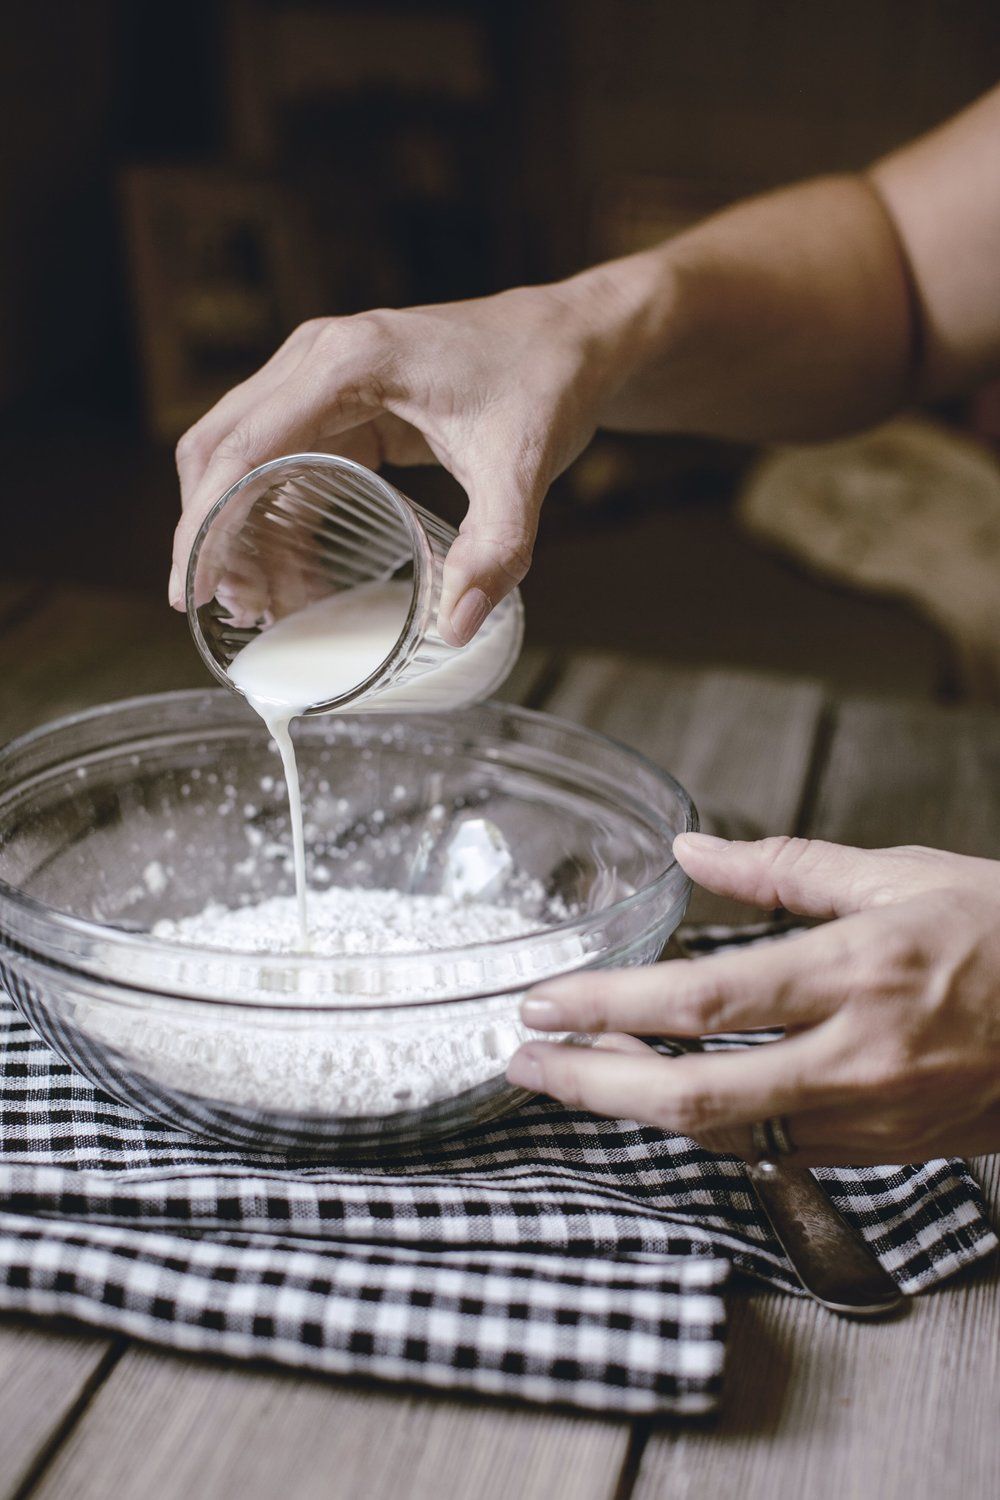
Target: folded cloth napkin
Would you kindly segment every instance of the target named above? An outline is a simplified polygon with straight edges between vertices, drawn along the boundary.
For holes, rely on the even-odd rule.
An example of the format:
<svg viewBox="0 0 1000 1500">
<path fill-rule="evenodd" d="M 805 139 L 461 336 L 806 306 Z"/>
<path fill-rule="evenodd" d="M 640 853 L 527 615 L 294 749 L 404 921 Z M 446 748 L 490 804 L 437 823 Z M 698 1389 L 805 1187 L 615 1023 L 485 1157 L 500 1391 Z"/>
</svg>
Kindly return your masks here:
<svg viewBox="0 0 1000 1500">
<path fill-rule="evenodd" d="M 300 1369 L 350 1373 L 620 1412 L 703 1413 L 719 1400 L 725 1339 L 724 1290 L 731 1268 L 794 1294 L 798 1285 L 755 1204 L 742 1164 L 646 1127 L 602 1121 L 540 1099 L 492 1126 L 438 1144 L 393 1148 L 392 1159 L 325 1162 L 232 1151 L 145 1121 L 79 1077 L 37 1038 L 5 997 L 0 997 L 0 1308 L 45 1315 L 59 1314 L 179 1349 L 267 1359 Z M 907 1293 L 932 1286 L 996 1246 L 977 1186 L 962 1162 L 939 1160 L 921 1165 L 821 1172 L 825 1187 Z"/>
</svg>

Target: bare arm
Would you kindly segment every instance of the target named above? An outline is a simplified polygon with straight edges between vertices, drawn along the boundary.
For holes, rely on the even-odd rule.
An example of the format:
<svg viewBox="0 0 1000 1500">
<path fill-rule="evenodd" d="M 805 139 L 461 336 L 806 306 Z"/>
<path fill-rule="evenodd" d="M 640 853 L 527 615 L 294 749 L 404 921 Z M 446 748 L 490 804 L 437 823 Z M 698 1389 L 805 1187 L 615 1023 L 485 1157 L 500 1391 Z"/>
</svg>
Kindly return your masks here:
<svg viewBox="0 0 1000 1500">
<path fill-rule="evenodd" d="M 736 205 L 661 248 L 589 271 L 595 297 L 601 293 L 633 318 L 629 373 L 604 416 L 608 425 L 637 429 L 685 430 L 746 439 L 811 439 L 869 424 L 916 395 L 937 395 L 962 389 L 1000 367 L 1000 88 L 938 130 L 880 162 L 865 174 L 813 181 Z"/>
<path fill-rule="evenodd" d="M 940 128 L 878 163 L 869 175 L 896 224 L 912 270 L 922 332 L 921 395 L 936 396 L 970 388 L 1000 370 L 1000 91 L 999 87 Z"/>
<path fill-rule="evenodd" d="M 563 282 L 466 302 L 314 320 L 299 327 L 261 370 L 222 399 L 182 440 L 177 452 L 184 510 L 175 538 L 171 601 L 182 608 L 184 570 L 197 527 L 214 500 L 253 466 L 284 453 L 314 449 L 345 453 L 369 465 L 441 462 L 467 490 L 470 508 L 446 568 L 439 628 L 454 643 L 470 639 L 488 612 L 526 573 L 543 498 L 552 481 L 588 443 L 597 427 L 696 432 L 749 440 L 822 438 L 874 422 L 913 396 L 958 390 L 1000 366 L 1000 101 L 999 88 L 947 125 L 862 174 L 813 181 L 740 204 L 657 249 L 594 268 Z"/>
<path fill-rule="evenodd" d="M 840 177 L 813 181 L 739 204 L 661 248 L 596 271 L 615 283 L 612 292 L 635 309 L 631 372 L 605 416 L 609 425 L 636 430 L 693 431 L 738 439 L 817 438 L 869 423 L 900 405 L 911 385 L 916 344 L 912 301 L 894 228 L 877 195 L 864 178 Z"/>
</svg>

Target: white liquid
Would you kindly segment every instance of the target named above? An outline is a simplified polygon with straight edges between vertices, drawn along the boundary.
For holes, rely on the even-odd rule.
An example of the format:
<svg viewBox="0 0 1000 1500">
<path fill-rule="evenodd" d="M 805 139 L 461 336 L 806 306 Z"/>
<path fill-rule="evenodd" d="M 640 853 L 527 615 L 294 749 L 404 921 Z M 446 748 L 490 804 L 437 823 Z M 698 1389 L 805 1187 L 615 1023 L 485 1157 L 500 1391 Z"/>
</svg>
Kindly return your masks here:
<svg viewBox="0 0 1000 1500">
<path fill-rule="evenodd" d="M 328 701 L 354 689 L 380 666 L 400 638 L 408 613 L 413 590 L 408 582 L 395 580 L 367 584 L 330 596 L 284 618 L 246 645 L 229 666 L 229 677 L 263 720 L 279 749 L 288 789 L 301 947 L 308 949 L 304 836 L 299 779 L 289 727 L 292 719 L 314 705 Z M 379 706 L 386 704 L 431 711 L 468 702 L 493 686 L 511 651 L 519 626 L 516 610 L 508 609 L 498 621 L 489 622 L 474 640 L 419 677 L 376 690 Z"/>
<path fill-rule="evenodd" d="M 308 948 L 304 830 L 299 779 L 290 728 L 291 720 L 313 705 L 348 692 L 380 666 L 400 636 L 408 612 L 411 589 L 404 581 L 365 585 L 329 597 L 288 616 L 253 639 L 231 663 L 228 675 L 263 719 L 281 755 L 288 793 L 301 947 Z"/>
<path fill-rule="evenodd" d="M 374 671 L 392 650 L 406 622 L 412 590 L 405 580 L 365 584 L 328 597 L 282 619 L 252 640 L 232 662 L 228 674 L 270 726 L 270 715 L 276 710 L 286 723 L 309 707 L 349 692 Z"/>
</svg>

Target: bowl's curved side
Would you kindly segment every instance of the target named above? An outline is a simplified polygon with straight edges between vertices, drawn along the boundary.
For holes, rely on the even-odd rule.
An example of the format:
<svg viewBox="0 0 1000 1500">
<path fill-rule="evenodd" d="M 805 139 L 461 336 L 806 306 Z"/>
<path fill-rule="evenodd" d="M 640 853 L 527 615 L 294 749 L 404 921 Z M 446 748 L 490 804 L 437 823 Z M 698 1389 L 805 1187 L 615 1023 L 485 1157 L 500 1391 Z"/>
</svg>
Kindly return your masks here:
<svg viewBox="0 0 1000 1500">
<path fill-rule="evenodd" d="M 98 1087 L 147 1118 L 243 1149 L 343 1154 L 472 1129 L 515 1108 L 526 1096 L 503 1077 L 508 1060 L 525 1033 L 516 1019 L 520 997 L 532 983 L 575 969 L 652 963 L 683 916 L 691 884 L 670 853 L 672 833 L 697 826 L 697 814 L 683 788 L 640 756 L 590 732 L 529 711 L 488 704 L 439 719 L 307 721 L 302 740 L 321 754 L 334 745 L 354 758 L 426 753 L 428 765 L 444 768 L 463 757 L 484 782 L 515 799 L 530 784 L 523 821 L 532 826 L 525 846 L 544 849 L 554 838 L 559 871 L 577 869 L 573 846 L 560 844 L 551 808 L 577 797 L 576 825 L 590 835 L 603 817 L 610 863 L 595 909 L 524 936 L 433 955 L 434 986 L 414 991 L 415 955 L 380 954 L 342 960 L 296 955 L 243 955 L 189 948 L 62 910 L 11 883 L 11 871 L 41 871 L 34 890 L 42 893 L 56 861 L 65 860 L 66 881 L 98 879 L 102 860 L 140 863 L 148 857 L 140 833 L 150 807 L 167 831 L 178 812 L 155 768 L 175 755 L 185 775 L 195 759 L 214 775 L 224 753 L 236 764 L 252 745 L 258 767 L 271 764 L 265 735 L 242 701 L 225 691 L 194 691 L 125 701 L 49 725 L 0 752 L 0 978 L 27 1021 L 62 1059 Z M 500 1018 L 481 1062 L 451 1095 L 400 1087 L 373 1112 L 349 1101 L 349 1071 L 328 1048 L 329 1088 L 302 1099 L 295 1066 L 302 1038 L 409 1026 L 444 1039 L 455 1026 L 476 1028 L 489 1008 Z M 232 1066 L 232 1039 L 255 1031 L 268 1032 L 258 1072 Z M 268 1067 L 267 1048 L 277 1038 L 286 1051 L 285 1071 Z M 64 799 L 46 833 L 44 799 Z M 189 819 L 199 854 L 203 837 L 194 808 Z M 244 967 L 251 973 L 246 988 L 227 988 Z M 220 842 L 212 857 L 229 867 L 230 850 Z M 630 884 L 628 876 L 643 868 L 650 878 Z M 630 857 L 633 835 L 643 859 Z M 370 991 L 357 981 L 375 973 Z"/>
<path fill-rule="evenodd" d="M 135 1111 L 142 1118 L 216 1143 L 246 1150 L 313 1156 L 355 1155 L 363 1151 L 442 1138 L 494 1121 L 520 1107 L 531 1095 L 507 1083 L 503 1073 L 448 1099 L 388 1115 L 350 1116 L 240 1105 L 171 1084 L 155 1076 L 124 1049 L 101 1039 L 66 1016 L 65 993 L 19 978 L 10 963 L 0 962 L 0 981 L 26 1021 L 59 1058 L 99 1090 Z"/>
<path fill-rule="evenodd" d="M 214 1074 L 203 1058 L 193 1070 L 189 1065 L 191 1036 L 188 1025 L 174 1007 L 173 1027 L 149 996 L 158 1045 L 152 1049 L 132 1027 L 119 1025 L 116 1010 L 135 1008 L 135 997 L 110 986 L 99 986 L 85 976 L 54 969 L 7 948 L 0 948 L 0 982 L 26 1021 L 55 1054 L 96 1087 L 145 1119 L 238 1149 L 315 1156 L 352 1156 L 390 1146 L 426 1142 L 474 1130 L 516 1110 L 532 1096 L 506 1082 L 506 1064 L 526 1032 L 515 1023 L 520 993 L 506 995 L 509 1024 L 491 1030 L 502 1039 L 489 1076 L 455 1094 L 427 1100 L 415 1108 L 396 1107 L 379 1114 L 338 1114 L 336 1107 L 289 1108 L 289 1099 L 262 1079 L 247 1092 L 246 1078 L 233 1098 L 234 1074 L 223 1066 Z M 667 923 L 615 958 L 617 964 L 641 965 L 655 962 L 669 933 Z M 334 1097 L 338 1086 L 335 1077 L 328 1082 Z M 586 1037 L 567 1039 L 585 1044 Z"/>
<path fill-rule="evenodd" d="M 119 914 L 101 891 L 101 919 L 87 915 L 87 886 L 125 869 L 135 889 L 141 879 L 162 880 L 165 842 L 182 823 L 195 842 L 173 885 L 183 887 L 187 877 L 225 904 L 241 904 L 247 893 L 226 891 L 227 874 L 242 863 L 231 837 L 238 811 L 206 838 L 204 821 L 183 778 L 216 779 L 214 766 L 254 764 L 257 775 L 270 768 L 266 734 L 231 694 L 200 691 L 130 700 L 80 715 L 26 737 L 0 753 L 0 936 L 51 962 L 140 988 L 225 1003 L 232 966 L 228 955 L 151 936 L 147 913 L 174 916 L 143 892 L 144 906 Z M 563 919 L 545 914 L 535 932 L 435 955 L 442 990 L 484 994 L 526 978 L 533 983 L 585 961 L 598 961 L 622 942 L 627 943 L 685 895 L 688 881 L 670 851 L 673 834 L 698 823 L 691 801 L 673 780 L 627 749 L 542 714 L 484 704 L 460 714 L 386 720 L 307 721 L 302 750 L 354 763 L 365 758 L 417 765 L 429 800 L 436 782 L 462 763 L 466 783 L 480 777 L 510 805 L 524 798 L 517 836 L 527 854 L 561 847 L 549 870 L 555 881 L 589 854 L 560 840 L 571 815 L 577 828 L 614 821 L 610 853 L 603 886 L 594 881 L 588 907 Z M 239 989 L 246 1004 L 341 1004 L 358 996 L 358 963 L 291 953 L 262 966 L 257 956 L 259 995 Z M 403 1002 L 415 954 L 373 954 L 360 978 L 373 1006 Z M 56 859 L 63 857 L 62 893 L 51 894 Z M 47 871 L 46 881 L 18 878 L 18 869 Z M 411 817 L 406 837 L 425 836 Z M 150 805 L 159 802 L 158 825 L 150 822 Z"/>
</svg>

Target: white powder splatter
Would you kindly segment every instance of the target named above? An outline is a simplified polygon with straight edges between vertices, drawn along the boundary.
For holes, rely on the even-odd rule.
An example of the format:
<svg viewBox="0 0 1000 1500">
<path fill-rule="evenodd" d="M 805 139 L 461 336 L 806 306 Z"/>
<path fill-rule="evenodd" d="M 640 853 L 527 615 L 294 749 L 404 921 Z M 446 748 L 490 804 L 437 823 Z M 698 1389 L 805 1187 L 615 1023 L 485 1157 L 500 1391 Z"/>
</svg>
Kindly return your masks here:
<svg viewBox="0 0 1000 1500">
<path fill-rule="evenodd" d="M 161 896 L 166 889 L 168 884 L 168 878 L 162 864 L 157 860 L 153 860 L 146 865 L 143 871 L 143 879 L 147 889 L 153 896 Z"/>
<path fill-rule="evenodd" d="M 94 1003 L 78 1011 L 78 1023 L 158 1081 L 223 1104 L 282 1114 L 347 1117 L 384 1116 L 446 1100 L 501 1074 L 514 1050 L 531 1034 L 518 1021 L 516 993 L 484 1000 L 446 1001 L 432 1007 L 340 1014 L 334 1009 L 286 1013 L 245 1009 L 229 1020 L 221 1007 L 187 1006 L 164 1011 L 128 1010 Z M 310 893 L 311 951 L 323 956 L 422 953 L 465 947 L 538 930 L 540 923 L 509 907 L 381 890 L 335 888 Z M 235 911 L 216 906 L 179 920 L 156 923 L 154 937 L 215 949 L 270 954 L 295 952 L 299 942 L 295 898 L 282 895 Z M 433 964 L 414 963 L 415 999 L 435 999 Z M 241 988 L 235 978 L 247 961 L 234 957 L 234 999 Z M 489 959 L 480 968 L 489 988 Z"/>
</svg>

